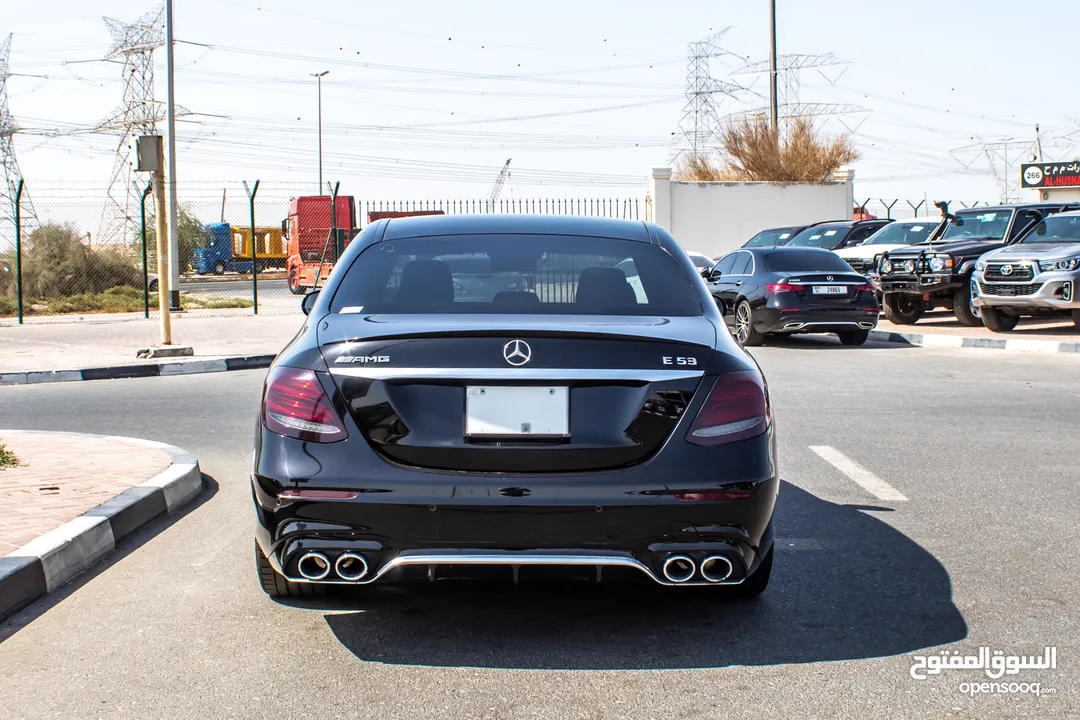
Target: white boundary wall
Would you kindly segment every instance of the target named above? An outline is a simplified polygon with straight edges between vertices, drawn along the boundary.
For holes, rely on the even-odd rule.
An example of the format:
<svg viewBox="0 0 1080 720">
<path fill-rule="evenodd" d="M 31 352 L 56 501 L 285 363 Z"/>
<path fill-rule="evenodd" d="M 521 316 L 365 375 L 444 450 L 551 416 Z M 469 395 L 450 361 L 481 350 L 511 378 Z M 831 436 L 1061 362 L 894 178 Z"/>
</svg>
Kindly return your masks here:
<svg viewBox="0 0 1080 720">
<path fill-rule="evenodd" d="M 835 181 L 814 183 L 720 182 L 673 182 L 671 168 L 653 168 L 651 175 L 652 220 L 670 231 L 685 249 L 716 257 L 740 246 L 762 229 L 831 220 L 852 220 L 854 206 L 853 187 L 854 171 L 838 172 Z"/>
</svg>

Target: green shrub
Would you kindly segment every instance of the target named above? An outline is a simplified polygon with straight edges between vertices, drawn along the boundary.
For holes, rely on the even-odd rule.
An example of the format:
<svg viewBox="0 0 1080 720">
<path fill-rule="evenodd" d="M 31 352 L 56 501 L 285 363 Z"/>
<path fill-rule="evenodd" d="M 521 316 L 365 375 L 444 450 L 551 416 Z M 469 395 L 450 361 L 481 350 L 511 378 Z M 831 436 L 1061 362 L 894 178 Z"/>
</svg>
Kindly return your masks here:
<svg viewBox="0 0 1080 720">
<path fill-rule="evenodd" d="M 22 255 L 22 281 L 24 304 L 34 300 L 73 296 L 88 293 L 98 293 L 117 286 L 142 287 L 142 272 L 135 262 L 112 250 L 92 251 L 83 245 L 81 236 L 70 226 L 49 223 L 41 226 L 31 232 Z M 14 252 L 0 256 L 0 296 L 13 297 L 16 289 Z"/>
<path fill-rule="evenodd" d="M 0 470 L 5 470 L 3 469 L 18 467 L 20 463 L 13 453 L 2 443 L 0 443 Z"/>
</svg>

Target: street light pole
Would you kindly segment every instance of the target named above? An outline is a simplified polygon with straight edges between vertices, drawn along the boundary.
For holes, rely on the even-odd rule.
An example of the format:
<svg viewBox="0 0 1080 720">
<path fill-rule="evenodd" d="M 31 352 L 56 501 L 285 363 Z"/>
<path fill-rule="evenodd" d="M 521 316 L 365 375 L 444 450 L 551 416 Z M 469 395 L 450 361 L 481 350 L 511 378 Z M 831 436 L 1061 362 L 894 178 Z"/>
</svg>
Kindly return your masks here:
<svg viewBox="0 0 1080 720">
<path fill-rule="evenodd" d="M 176 158 L 176 115 L 175 110 L 173 16 L 173 0 L 166 0 L 166 47 L 167 75 L 168 179 L 169 202 L 168 209 L 168 232 L 167 241 L 170 263 L 170 306 L 172 310 L 181 311 L 179 285 L 179 248 Z"/>
<path fill-rule="evenodd" d="M 776 0 L 769 0 L 770 6 L 770 42 L 769 75 L 770 106 L 769 111 L 770 127 L 774 132 L 778 130 L 778 97 L 776 19 Z"/>
<path fill-rule="evenodd" d="M 323 193 L 323 169 L 322 146 L 322 122 L 321 99 L 321 81 L 323 77 L 329 73 L 329 71 L 324 71 L 320 73 L 310 75 L 317 78 L 318 86 L 318 140 L 319 192 L 321 196 Z"/>
</svg>

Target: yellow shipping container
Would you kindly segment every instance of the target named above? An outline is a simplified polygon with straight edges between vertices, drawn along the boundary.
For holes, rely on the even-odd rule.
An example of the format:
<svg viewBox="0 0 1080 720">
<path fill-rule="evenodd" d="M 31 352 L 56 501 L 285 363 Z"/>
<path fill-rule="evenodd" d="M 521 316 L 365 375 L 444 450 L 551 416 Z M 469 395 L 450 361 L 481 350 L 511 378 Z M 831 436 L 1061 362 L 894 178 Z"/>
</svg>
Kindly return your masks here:
<svg viewBox="0 0 1080 720">
<path fill-rule="evenodd" d="M 256 227 L 256 258 L 275 259 L 284 259 L 287 254 L 280 227 Z M 251 236 L 251 227 L 245 227 L 233 226 L 233 257 L 238 259 L 250 258 L 251 254 L 250 240 Z"/>
</svg>

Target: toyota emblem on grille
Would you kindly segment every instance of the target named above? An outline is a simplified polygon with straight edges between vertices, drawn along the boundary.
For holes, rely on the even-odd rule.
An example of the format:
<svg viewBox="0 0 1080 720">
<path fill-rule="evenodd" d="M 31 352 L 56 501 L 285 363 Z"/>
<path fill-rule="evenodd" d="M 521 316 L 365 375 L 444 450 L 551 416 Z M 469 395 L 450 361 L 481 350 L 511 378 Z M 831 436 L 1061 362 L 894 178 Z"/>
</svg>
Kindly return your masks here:
<svg viewBox="0 0 1080 720">
<path fill-rule="evenodd" d="M 1013 266 L 1011 264 L 1007 264 L 1000 267 L 1000 274 L 1004 276 L 1008 276 L 1012 274 L 1014 270 Z"/>
<path fill-rule="evenodd" d="M 510 364 L 514 366 L 521 366 L 529 362 L 531 358 L 531 348 L 528 343 L 522 340 L 514 340 L 505 344 L 503 348 L 504 359 Z"/>
</svg>

